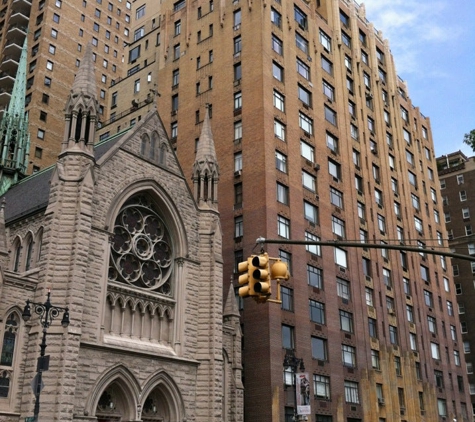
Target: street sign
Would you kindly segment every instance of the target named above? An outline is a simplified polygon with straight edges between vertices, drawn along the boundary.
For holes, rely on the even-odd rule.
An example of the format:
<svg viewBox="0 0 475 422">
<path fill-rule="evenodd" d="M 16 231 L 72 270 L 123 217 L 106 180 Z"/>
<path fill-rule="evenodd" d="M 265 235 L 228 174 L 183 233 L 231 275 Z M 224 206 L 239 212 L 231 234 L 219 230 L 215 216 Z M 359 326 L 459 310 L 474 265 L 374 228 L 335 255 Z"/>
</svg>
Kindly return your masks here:
<svg viewBox="0 0 475 422">
<path fill-rule="evenodd" d="M 30 384 L 34 394 L 36 395 L 38 392 L 38 382 L 39 374 L 36 374 L 32 381 L 31 380 L 31 384 Z M 41 378 L 41 383 L 39 387 L 40 387 L 40 391 L 44 388 L 44 384 L 42 379 Z M 34 418 L 32 421 L 35 422 Z"/>
<path fill-rule="evenodd" d="M 47 371 L 49 368 L 50 355 L 45 355 L 47 356 L 42 356 L 38 357 L 37 362 L 37 372 L 42 371 Z"/>
<path fill-rule="evenodd" d="M 25 417 L 25 422 L 36 422 L 36 420 L 35 416 L 31 416 L 29 417 Z"/>
</svg>

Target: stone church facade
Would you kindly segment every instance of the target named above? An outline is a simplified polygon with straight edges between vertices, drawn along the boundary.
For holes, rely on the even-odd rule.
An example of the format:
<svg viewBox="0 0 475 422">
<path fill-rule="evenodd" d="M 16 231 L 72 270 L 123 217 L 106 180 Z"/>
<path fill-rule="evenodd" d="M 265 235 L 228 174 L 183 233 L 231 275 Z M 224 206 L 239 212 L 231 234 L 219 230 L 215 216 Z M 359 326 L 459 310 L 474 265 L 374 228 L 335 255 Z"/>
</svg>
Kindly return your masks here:
<svg viewBox="0 0 475 422">
<path fill-rule="evenodd" d="M 59 316 L 48 329 L 46 354 L 50 356 L 49 370 L 43 373 L 44 388 L 41 393 L 40 421 L 179 422 L 242 421 L 241 342 L 239 315 L 232 289 L 223 302 L 222 243 L 218 209 L 218 170 L 208 115 L 204 121 L 193 168 L 187 170 L 192 176 L 193 188 L 191 192 L 155 108 L 133 128 L 94 146 L 97 107 L 92 56 L 89 48 L 79 68 L 65 111 L 65 135 L 57 164 L 12 186 L 5 195 L 0 211 L 0 339 L 3 343 L 0 364 L 0 421 L 16 422 L 33 415 L 35 397 L 30 384 L 35 375 L 42 328 L 32 306 L 33 317 L 26 323 L 21 318 L 26 299 L 42 304 L 50 290 L 53 305 L 69 308 L 70 325 L 63 329 Z"/>
</svg>

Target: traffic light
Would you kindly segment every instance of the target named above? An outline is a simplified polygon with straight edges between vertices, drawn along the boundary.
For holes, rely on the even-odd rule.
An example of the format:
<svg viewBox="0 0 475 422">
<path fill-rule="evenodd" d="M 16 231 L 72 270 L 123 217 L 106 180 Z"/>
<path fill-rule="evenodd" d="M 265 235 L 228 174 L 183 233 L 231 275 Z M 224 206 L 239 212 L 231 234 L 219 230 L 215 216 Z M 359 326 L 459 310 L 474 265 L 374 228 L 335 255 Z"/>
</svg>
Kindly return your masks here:
<svg viewBox="0 0 475 422">
<path fill-rule="evenodd" d="M 238 280 L 239 286 L 241 286 L 239 289 L 239 296 L 244 298 L 250 296 L 254 296 L 255 294 L 253 287 L 254 287 L 254 283 L 252 277 L 255 269 L 252 264 L 252 257 L 248 257 L 247 261 L 241 262 L 238 265 L 238 272 L 241 273 Z"/>
<path fill-rule="evenodd" d="M 263 254 L 252 257 L 252 266 L 255 267 L 252 273 L 252 277 L 250 283 L 255 295 L 260 297 L 265 296 L 271 296 L 271 277 L 269 265 L 269 258 L 267 253 L 263 253 Z"/>
</svg>

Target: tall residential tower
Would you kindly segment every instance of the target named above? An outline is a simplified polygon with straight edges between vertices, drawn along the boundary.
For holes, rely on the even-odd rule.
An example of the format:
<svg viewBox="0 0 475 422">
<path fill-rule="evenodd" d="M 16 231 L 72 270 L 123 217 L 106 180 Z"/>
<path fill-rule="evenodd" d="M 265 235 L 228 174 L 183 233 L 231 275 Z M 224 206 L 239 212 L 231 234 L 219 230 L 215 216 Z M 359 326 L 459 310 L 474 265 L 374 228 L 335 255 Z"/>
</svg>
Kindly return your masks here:
<svg viewBox="0 0 475 422">
<path fill-rule="evenodd" d="M 99 131 L 105 139 L 143 118 L 142 106 L 155 99 L 183 167 L 188 168 L 194 161 L 206 107 L 209 111 L 220 168 L 220 210 L 224 236 L 223 249 L 225 278 L 233 276 L 237 285 L 237 264 L 258 251 L 256 237 L 287 240 L 351 240 L 377 244 L 406 245 L 428 248 L 442 246 L 446 233 L 440 218 L 442 209 L 429 119 L 413 105 L 404 82 L 398 77 L 387 41 L 366 18 L 364 6 L 347 0 L 243 1 L 178 0 L 157 5 L 152 0 L 133 3 L 133 40 L 129 47 L 127 75 L 110 90 L 111 118 Z M 432 421 L 444 418 L 467 420 L 469 398 L 452 280 L 445 257 L 386 249 L 289 245 L 285 243 L 265 246 L 268 254 L 288 262 L 292 276 L 281 288 L 283 304 L 256 304 L 251 298 L 241 302 L 244 344 L 245 421 L 291 421 L 295 410 L 291 373 L 282 367 L 286 352 L 302 359 L 311 379 L 310 421 Z"/>
<path fill-rule="evenodd" d="M 191 168 L 200 149 L 200 136 L 207 111 L 212 129 L 219 168 L 220 215 L 223 232 L 224 279 L 237 281 L 237 263 L 261 249 L 255 246 L 256 237 L 287 240 L 351 240 L 379 244 L 402 244 L 429 248 L 442 246 L 446 233 L 440 218 L 442 210 L 429 120 L 411 102 L 406 85 L 397 75 L 388 43 L 366 18 L 364 6 L 348 0 L 246 0 L 224 1 L 202 0 L 154 1 L 89 0 L 72 2 L 46 0 L 31 4 L 29 17 L 31 53 L 28 84 L 36 88 L 28 92 L 33 158 L 45 153 L 36 149 L 48 145 L 44 127 L 62 131 L 61 117 L 66 91 L 53 91 L 64 84 L 69 90 L 78 60 L 73 53 L 92 41 L 96 61 L 99 104 L 105 108 L 99 116 L 102 140 L 141 122 L 155 100 L 163 123 L 167 129 L 183 169 Z M 241 303 L 244 349 L 245 418 L 247 422 L 292 420 L 295 409 L 291 372 L 283 367 L 284 356 L 290 352 L 302 360 L 311 379 L 310 421 L 434 421 L 446 417 L 466 421 L 469 398 L 452 281 L 444 257 L 385 249 L 288 245 L 283 243 L 265 246 L 269 255 L 289 262 L 292 277 L 282 285 L 283 304 L 257 304 L 250 298 Z M 61 137 L 59 133 L 50 153 L 56 157 Z M 29 1 L 7 1 L 8 10 Z M 196 176 L 188 185 L 204 186 Z M 4 41 L 11 26 L 4 26 Z"/>
<path fill-rule="evenodd" d="M 440 180 L 444 217 L 447 229 L 450 248 L 457 253 L 473 256 L 475 255 L 475 236 L 472 226 L 473 215 L 475 208 L 475 197 L 471 188 L 475 182 L 475 157 L 467 157 L 460 150 L 437 158 L 437 167 Z M 475 313 L 471 306 L 475 297 L 474 281 L 475 263 L 459 259 L 453 259 L 452 265 L 461 331 L 470 391 L 472 402 L 472 414 L 475 414 L 475 382 L 474 369 L 475 336 L 472 329 L 475 318 Z"/>
</svg>

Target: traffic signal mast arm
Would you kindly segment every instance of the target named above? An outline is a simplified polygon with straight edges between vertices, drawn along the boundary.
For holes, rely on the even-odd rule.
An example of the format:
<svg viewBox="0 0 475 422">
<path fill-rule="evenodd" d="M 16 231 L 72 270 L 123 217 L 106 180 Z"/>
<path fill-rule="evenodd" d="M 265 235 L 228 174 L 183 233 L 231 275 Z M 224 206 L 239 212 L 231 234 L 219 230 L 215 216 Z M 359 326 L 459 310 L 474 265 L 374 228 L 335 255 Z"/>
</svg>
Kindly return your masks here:
<svg viewBox="0 0 475 422">
<path fill-rule="evenodd" d="M 377 244 L 373 243 L 362 243 L 358 241 L 342 241 L 338 240 L 326 241 L 300 241 L 294 240 L 272 239 L 267 239 L 260 236 L 256 241 L 257 244 L 282 244 L 305 245 L 316 245 L 323 246 L 344 247 L 370 248 L 383 249 L 389 249 L 406 251 L 443 256 L 471 261 L 475 262 L 475 256 L 472 256 L 459 254 L 437 250 L 433 248 L 408 246 L 404 245 Z"/>
</svg>

